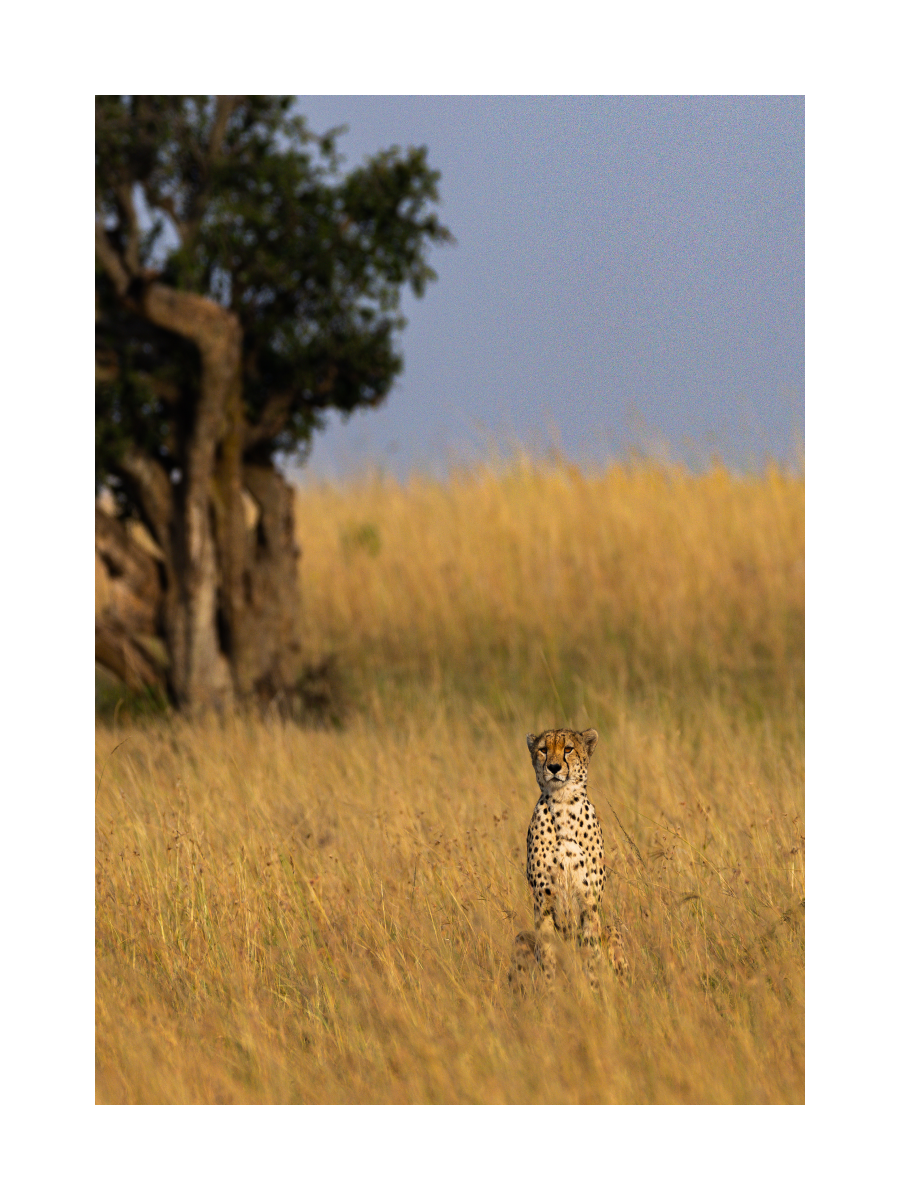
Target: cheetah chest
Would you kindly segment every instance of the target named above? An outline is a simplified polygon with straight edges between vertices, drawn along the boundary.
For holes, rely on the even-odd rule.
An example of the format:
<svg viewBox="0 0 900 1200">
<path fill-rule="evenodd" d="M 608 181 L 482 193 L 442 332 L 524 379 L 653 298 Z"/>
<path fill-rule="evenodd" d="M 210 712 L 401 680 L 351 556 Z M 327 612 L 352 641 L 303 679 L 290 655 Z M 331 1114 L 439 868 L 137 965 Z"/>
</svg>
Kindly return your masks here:
<svg viewBox="0 0 900 1200">
<path fill-rule="evenodd" d="M 561 899 L 583 903 L 589 896 L 598 894 L 601 888 L 603 851 L 601 834 L 592 805 L 586 799 L 575 804 L 556 804 L 543 796 L 534 813 L 528 837 L 529 882 L 536 894 L 549 889 Z"/>
</svg>

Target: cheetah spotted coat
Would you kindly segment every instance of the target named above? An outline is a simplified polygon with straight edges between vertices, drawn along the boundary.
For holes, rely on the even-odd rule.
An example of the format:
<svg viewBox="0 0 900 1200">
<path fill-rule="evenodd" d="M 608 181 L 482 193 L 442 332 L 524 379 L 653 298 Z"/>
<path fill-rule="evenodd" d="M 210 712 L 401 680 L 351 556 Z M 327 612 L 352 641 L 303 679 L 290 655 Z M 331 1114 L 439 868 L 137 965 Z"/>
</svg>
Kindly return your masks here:
<svg viewBox="0 0 900 1200">
<path fill-rule="evenodd" d="M 555 937 L 571 938 L 589 950 L 589 972 L 592 982 L 596 981 L 594 962 L 603 943 L 617 977 L 624 977 L 628 969 L 619 932 L 612 927 L 600 928 L 600 906 L 607 874 L 600 825 L 587 792 L 588 763 L 599 738 L 594 729 L 581 732 L 560 728 L 526 738 L 541 793 L 528 828 L 526 874 L 534 899 L 535 935 L 520 934 L 516 941 L 516 960 L 510 976 L 527 969 L 528 960 L 536 958 L 548 979 L 555 976 L 556 957 L 553 945 Z"/>
</svg>

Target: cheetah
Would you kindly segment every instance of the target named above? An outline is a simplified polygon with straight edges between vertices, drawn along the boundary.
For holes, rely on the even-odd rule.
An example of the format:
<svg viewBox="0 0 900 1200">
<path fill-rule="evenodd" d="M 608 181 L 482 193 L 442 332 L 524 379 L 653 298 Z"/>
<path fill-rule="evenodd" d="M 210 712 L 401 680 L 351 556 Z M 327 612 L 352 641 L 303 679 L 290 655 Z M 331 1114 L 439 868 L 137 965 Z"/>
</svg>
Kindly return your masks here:
<svg viewBox="0 0 900 1200">
<path fill-rule="evenodd" d="M 588 763 L 600 736 L 594 729 L 577 732 L 564 728 L 526 737 L 541 795 L 534 810 L 527 836 L 527 879 L 533 893 L 535 932 L 517 935 L 509 982 L 519 985 L 536 959 L 549 983 L 556 974 L 555 934 L 573 938 L 588 951 L 588 972 L 592 986 L 596 985 L 595 963 L 604 944 L 615 975 L 621 981 L 627 981 L 629 969 L 619 931 L 612 926 L 600 927 L 600 906 L 607 873 L 601 831 L 594 808 L 587 794 Z"/>
</svg>

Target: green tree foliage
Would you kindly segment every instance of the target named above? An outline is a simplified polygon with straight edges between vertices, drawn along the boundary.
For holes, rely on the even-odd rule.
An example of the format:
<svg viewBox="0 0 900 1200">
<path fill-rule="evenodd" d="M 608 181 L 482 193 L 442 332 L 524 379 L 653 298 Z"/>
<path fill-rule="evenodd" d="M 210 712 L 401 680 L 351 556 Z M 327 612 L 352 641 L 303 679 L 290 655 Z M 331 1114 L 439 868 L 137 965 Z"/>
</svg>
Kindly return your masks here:
<svg viewBox="0 0 900 1200">
<path fill-rule="evenodd" d="M 304 454 L 327 408 L 347 412 L 381 403 L 403 366 L 395 338 L 403 324 L 399 292 L 407 282 L 418 297 L 436 275 L 426 260 L 426 247 L 451 240 L 435 214 L 438 174 L 428 166 L 425 148 L 385 151 L 342 177 L 334 133 L 312 136 L 288 97 L 249 97 L 218 104 L 213 97 L 97 97 L 96 108 L 96 184 L 98 213 L 108 237 L 130 270 L 133 298 L 150 278 L 212 299 L 238 315 L 243 335 L 242 378 L 246 455 L 267 462 L 275 450 Z M 181 446 L 191 427 L 191 408 L 201 382 L 197 347 L 153 323 L 120 302 L 102 265 L 97 274 L 97 356 L 101 369 L 96 395 L 98 481 L 123 486 L 120 471 L 122 448 L 131 441 L 158 458 L 168 471 L 183 466 Z"/>
</svg>

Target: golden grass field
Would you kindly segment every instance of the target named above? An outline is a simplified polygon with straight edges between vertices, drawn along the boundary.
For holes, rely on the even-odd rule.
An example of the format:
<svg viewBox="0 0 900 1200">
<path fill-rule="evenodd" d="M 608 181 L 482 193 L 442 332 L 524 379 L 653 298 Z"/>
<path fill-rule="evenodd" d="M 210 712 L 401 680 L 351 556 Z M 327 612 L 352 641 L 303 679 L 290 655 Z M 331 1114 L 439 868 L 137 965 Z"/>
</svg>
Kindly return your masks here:
<svg viewBox="0 0 900 1200">
<path fill-rule="evenodd" d="M 457 475 L 447 483 L 371 478 L 336 486 L 310 482 L 297 495 L 304 619 L 309 658 L 334 654 L 347 698 L 340 724 L 316 727 L 239 716 L 188 723 L 174 715 L 97 721 L 96 1096 L 99 1103 L 798 1103 L 804 1102 L 804 482 L 776 470 L 746 479 L 718 469 L 699 475 L 640 461 L 590 476 L 560 462 L 540 468 L 524 462 Z M 567 724 L 600 731 L 589 780 L 611 867 L 603 918 L 619 922 L 633 970 L 630 988 L 617 987 L 611 972 L 594 994 L 573 959 L 551 993 L 539 982 L 521 999 L 508 991 L 506 976 L 514 935 L 533 921 L 524 870 L 525 835 L 537 794 L 525 734 Z"/>
</svg>

